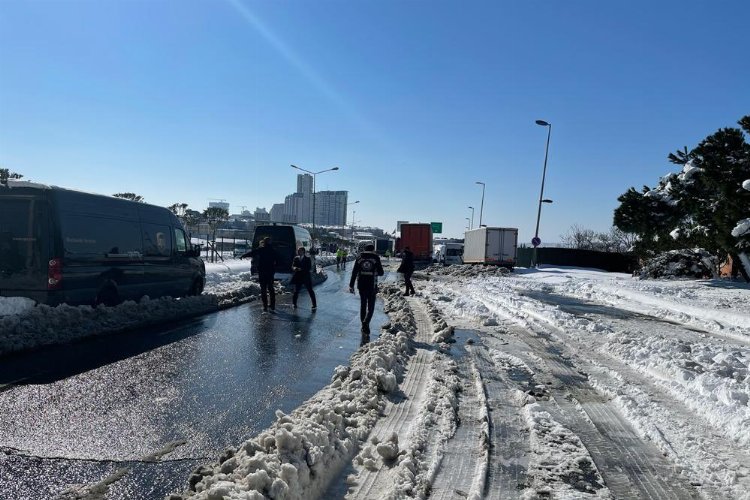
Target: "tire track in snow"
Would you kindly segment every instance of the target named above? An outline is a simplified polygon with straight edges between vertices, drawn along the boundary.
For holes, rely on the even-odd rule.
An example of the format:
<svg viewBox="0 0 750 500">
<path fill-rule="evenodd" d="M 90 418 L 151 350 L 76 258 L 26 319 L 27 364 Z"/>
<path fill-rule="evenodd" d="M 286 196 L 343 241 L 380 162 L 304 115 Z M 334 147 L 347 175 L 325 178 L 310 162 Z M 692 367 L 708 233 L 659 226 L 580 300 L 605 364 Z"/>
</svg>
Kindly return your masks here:
<svg viewBox="0 0 750 500">
<path fill-rule="evenodd" d="M 400 385 L 402 397 L 388 402 L 384 410 L 386 417 L 379 420 L 370 434 L 380 442 L 387 441 L 394 432 L 399 437 L 399 449 L 407 448 L 413 436 L 410 431 L 411 424 L 422 409 L 426 396 L 425 387 L 430 376 L 431 362 L 434 352 L 419 347 L 407 364 L 406 376 Z M 385 497 L 389 488 L 393 486 L 395 472 L 385 464 L 373 471 L 366 467 L 361 469 L 346 495 L 346 499 L 379 499 Z M 409 300 L 417 325 L 415 341 L 421 343 L 428 343 L 432 332 L 428 317 L 420 307 L 415 307 L 416 300 Z"/>
<path fill-rule="evenodd" d="M 441 463 L 433 482 L 430 497 L 440 500 L 447 500 L 459 498 L 482 498 L 487 470 L 487 452 L 489 444 L 487 403 L 481 376 L 475 365 L 471 347 L 467 346 L 468 353 L 464 356 L 465 362 L 459 362 L 459 375 L 462 382 L 462 391 L 459 397 L 459 407 L 458 414 L 460 423 L 454 435 L 446 444 Z"/>
<path fill-rule="evenodd" d="M 750 490 L 750 453 L 731 440 L 732 434 L 724 429 L 719 429 L 695 407 L 696 402 L 680 395 L 658 370 L 651 366 L 632 367 L 606 351 L 601 355 L 595 355 L 590 345 L 584 345 L 570 335 L 560 326 L 535 312 L 531 303 L 518 304 L 517 311 L 525 311 L 529 316 L 526 321 L 532 329 L 540 330 L 545 337 L 554 331 L 573 350 L 585 356 L 577 361 L 590 373 L 597 371 L 597 366 L 616 373 L 628 382 L 626 401 L 618 401 L 618 412 L 625 412 L 644 434 L 661 448 L 661 452 L 682 467 L 687 466 L 703 493 L 712 498 L 719 498 Z M 654 321 L 661 323 L 662 331 L 657 335 L 686 341 L 701 342 L 722 346 L 729 342 L 724 336 L 701 331 L 649 316 L 636 315 L 628 320 L 595 311 L 593 317 L 600 316 L 599 321 L 606 321 L 616 331 L 638 332 L 641 336 L 656 335 L 650 328 Z M 631 407 L 637 398 L 631 393 L 638 393 L 650 403 L 634 411 Z M 612 399 L 621 394 L 605 386 L 603 390 Z M 656 415 L 651 407 L 657 402 L 662 411 Z M 577 317 L 592 321 L 591 314 Z M 682 430 L 676 434 L 669 431 L 675 427 Z M 594 380 L 595 385 L 601 386 L 601 381 Z M 659 419 L 665 421 L 661 429 Z M 692 436 L 685 441 L 684 435 Z M 534 298 L 525 293 L 526 298 Z"/>
<path fill-rule="evenodd" d="M 674 465 L 663 456 L 655 445 L 643 440 L 633 427 L 614 405 L 589 385 L 587 378 L 579 373 L 569 361 L 565 360 L 552 339 L 529 334 L 529 330 L 516 331 L 519 339 L 529 347 L 545 364 L 550 373 L 558 382 L 550 391 L 561 411 L 557 418 L 568 428 L 577 434 L 586 447 L 610 490 L 615 498 L 675 499 L 699 498 L 698 491 L 674 471 Z"/>
<path fill-rule="evenodd" d="M 495 365 L 484 347 L 470 350 L 479 372 L 483 374 L 483 381 L 486 392 L 490 424 L 490 439 L 489 460 L 485 490 L 485 499 L 510 499 L 521 498 L 522 491 L 528 484 L 528 465 L 530 452 L 529 433 L 514 394 L 518 390 Z"/>
<path fill-rule="evenodd" d="M 521 311 L 524 300 L 514 299 L 514 308 L 493 300 L 487 295 L 477 301 L 490 310 L 494 310 L 516 323 L 522 323 L 519 327 L 513 329 L 517 335 L 547 366 L 559 384 L 551 393 L 560 406 L 559 420 L 577 434 L 589 451 L 613 495 L 617 498 L 650 498 L 667 499 L 698 498 L 698 492 L 682 477 L 675 473 L 673 464 L 664 458 L 655 446 L 642 440 L 633 427 L 615 406 L 598 393 L 568 362 L 561 359 L 561 352 L 554 348 L 555 342 L 550 333 L 550 329 L 558 330 L 545 318 L 540 316 L 533 310 Z M 580 407 L 571 401 L 570 397 L 581 402 Z"/>
</svg>

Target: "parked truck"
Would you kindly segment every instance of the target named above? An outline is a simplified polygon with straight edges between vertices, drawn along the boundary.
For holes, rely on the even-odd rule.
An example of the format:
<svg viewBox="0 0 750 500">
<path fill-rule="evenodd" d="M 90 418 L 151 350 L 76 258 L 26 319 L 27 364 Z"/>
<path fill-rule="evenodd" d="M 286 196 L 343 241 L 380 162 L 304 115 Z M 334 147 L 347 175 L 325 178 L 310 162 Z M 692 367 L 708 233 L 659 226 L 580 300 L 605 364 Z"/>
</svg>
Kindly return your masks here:
<svg viewBox="0 0 750 500">
<path fill-rule="evenodd" d="M 432 261 L 433 243 L 432 226 L 428 223 L 402 223 L 400 227 L 401 236 L 397 241 L 397 246 L 396 251 L 400 252 L 408 246 L 414 255 L 415 260 Z"/>
<path fill-rule="evenodd" d="M 465 264 L 490 264 L 503 266 L 511 269 L 516 265 L 518 232 L 517 228 L 483 227 L 465 232 L 463 260 Z"/>
</svg>

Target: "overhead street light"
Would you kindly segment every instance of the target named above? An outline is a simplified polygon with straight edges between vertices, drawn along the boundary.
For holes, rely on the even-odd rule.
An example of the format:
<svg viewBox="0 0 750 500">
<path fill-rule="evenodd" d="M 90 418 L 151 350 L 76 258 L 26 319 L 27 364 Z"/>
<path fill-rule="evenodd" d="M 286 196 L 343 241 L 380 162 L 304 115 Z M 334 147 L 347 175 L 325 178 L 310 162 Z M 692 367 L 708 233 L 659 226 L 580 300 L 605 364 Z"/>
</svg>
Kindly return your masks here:
<svg viewBox="0 0 750 500">
<path fill-rule="evenodd" d="M 470 229 L 473 229 L 474 210 L 474 207 L 470 206 L 467 207 L 472 210 L 471 214 Z"/>
<path fill-rule="evenodd" d="M 482 196 L 480 208 L 480 217 L 479 226 L 481 229 L 482 225 L 483 209 L 483 204 L 485 193 L 485 183 L 480 181 L 476 181 L 476 184 L 478 184 L 482 185 Z"/>
<path fill-rule="evenodd" d="M 552 203 L 552 200 L 546 199 L 543 198 L 549 147 L 551 132 L 551 124 L 543 120 L 536 120 L 536 124 L 540 125 L 548 128 L 548 134 L 546 143 L 544 164 L 543 171 L 540 194 L 539 198 L 537 218 L 536 222 L 535 235 L 532 241 L 534 247 L 533 258 L 533 267 L 538 267 L 537 252 L 537 248 L 541 241 L 539 237 L 539 227 L 542 203 Z"/>
<path fill-rule="evenodd" d="M 339 170 L 339 167 L 334 167 L 314 172 L 304 169 L 292 164 L 291 167 L 309 174 L 312 175 L 313 179 L 312 200 L 313 198 L 312 217 L 312 225 L 313 239 L 315 232 L 315 219 L 316 205 L 315 201 L 316 187 L 316 175 L 326 172 Z"/>
</svg>

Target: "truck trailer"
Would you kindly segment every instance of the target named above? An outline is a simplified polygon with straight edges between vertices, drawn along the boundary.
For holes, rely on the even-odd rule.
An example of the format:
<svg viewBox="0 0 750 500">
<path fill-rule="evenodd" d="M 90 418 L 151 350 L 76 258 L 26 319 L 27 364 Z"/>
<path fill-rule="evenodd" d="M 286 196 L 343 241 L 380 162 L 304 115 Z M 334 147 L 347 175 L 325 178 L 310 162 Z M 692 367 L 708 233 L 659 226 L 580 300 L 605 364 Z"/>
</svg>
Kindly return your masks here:
<svg viewBox="0 0 750 500">
<path fill-rule="evenodd" d="M 428 223 L 402 223 L 400 227 L 401 236 L 397 241 L 397 246 L 396 251 L 401 252 L 408 246 L 412 252 L 415 260 L 428 261 L 432 261 L 433 243 L 432 226 Z"/>
<path fill-rule="evenodd" d="M 516 265 L 518 228 L 484 227 L 476 229 L 465 232 L 463 260 L 465 264 L 489 264 L 503 266 L 511 269 Z"/>
</svg>

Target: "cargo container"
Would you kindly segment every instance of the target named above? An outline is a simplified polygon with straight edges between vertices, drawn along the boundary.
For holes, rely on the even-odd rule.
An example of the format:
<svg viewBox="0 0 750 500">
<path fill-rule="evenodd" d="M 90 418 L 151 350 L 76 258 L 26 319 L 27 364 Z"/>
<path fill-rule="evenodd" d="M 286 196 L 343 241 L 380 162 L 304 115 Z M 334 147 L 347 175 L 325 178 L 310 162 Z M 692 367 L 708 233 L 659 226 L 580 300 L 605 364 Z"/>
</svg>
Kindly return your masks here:
<svg viewBox="0 0 750 500">
<path fill-rule="evenodd" d="M 398 252 L 403 251 L 404 248 L 409 247 L 413 254 L 415 260 L 432 261 L 433 243 L 432 226 L 428 223 L 402 223 L 400 229 L 401 235 L 399 240 L 397 240 L 398 246 L 396 250 Z"/>
<path fill-rule="evenodd" d="M 516 265 L 518 232 L 517 228 L 483 227 L 465 232 L 463 260 L 465 264 L 490 264 L 503 266 L 511 269 Z"/>
</svg>

